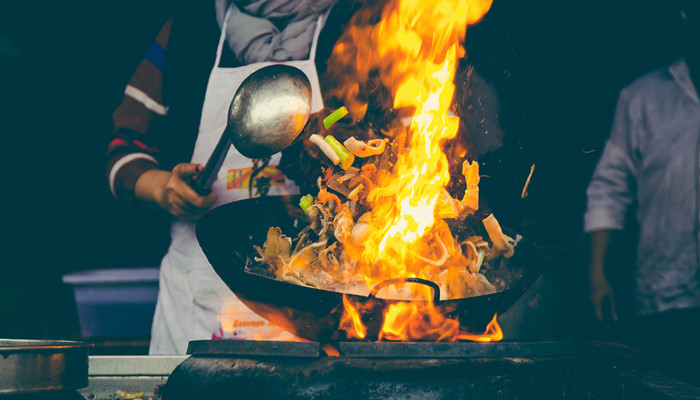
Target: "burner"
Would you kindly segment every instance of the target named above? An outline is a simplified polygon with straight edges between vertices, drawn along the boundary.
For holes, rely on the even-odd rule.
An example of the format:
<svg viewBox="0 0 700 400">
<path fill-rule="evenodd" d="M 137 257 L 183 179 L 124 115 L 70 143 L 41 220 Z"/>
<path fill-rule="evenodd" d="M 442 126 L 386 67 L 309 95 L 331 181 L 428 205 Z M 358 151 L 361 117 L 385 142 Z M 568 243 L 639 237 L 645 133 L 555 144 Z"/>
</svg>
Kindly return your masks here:
<svg viewBox="0 0 700 400">
<path fill-rule="evenodd" d="M 190 343 L 189 351 L 191 355 L 172 372 L 162 393 L 164 400 L 203 398 L 226 398 L 234 395 L 238 399 L 379 399 L 427 398 L 434 399 L 550 399 L 573 398 L 618 399 L 635 398 L 664 398 L 660 387 L 700 396 L 700 389 L 651 371 L 634 349 L 613 343 L 559 341 L 543 342 L 453 343 L 421 343 L 355 342 L 339 343 L 334 349 L 314 342 L 199 341 Z"/>
<path fill-rule="evenodd" d="M 250 356 L 263 357 L 267 356 L 282 357 L 306 357 L 317 358 L 321 356 L 321 345 L 316 342 L 289 342 L 267 341 L 229 340 L 201 340 L 189 342 L 187 353 L 198 356 L 215 355 L 238 356 Z"/>
</svg>

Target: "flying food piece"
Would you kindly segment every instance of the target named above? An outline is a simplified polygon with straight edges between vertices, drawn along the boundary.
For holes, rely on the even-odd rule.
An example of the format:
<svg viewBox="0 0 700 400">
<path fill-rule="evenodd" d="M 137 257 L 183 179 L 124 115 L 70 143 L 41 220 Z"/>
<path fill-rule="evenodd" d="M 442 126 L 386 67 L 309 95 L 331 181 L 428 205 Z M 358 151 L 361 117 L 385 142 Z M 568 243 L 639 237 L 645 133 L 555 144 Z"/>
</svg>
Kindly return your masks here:
<svg viewBox="0 0 700 400">
<path fill-rule="evenodd" d="M 464 213 L 469 214 L 473 214 L 479 207 L 479 189 L 478 185 L 480 180 L 479 173 L 479 165 L 475 160 L 471 164 L 467 161 L 465 161 L 462 168 L 462 172 L 466 180 L 466 188 L 463 199 L 460 202 L 463 207 Z"/>
<path fill-rule="evenodd" d="M 366 142 L 359 140 L 358 141 L 355 137 L 351 137 L 343 143 L 348 150 L 358 157 L 363 158 L 383 153 L 388 139 L 373 139 Z"/>
<path fill-rule="evenodd" d="M 334 165 L 338 165 L 340 162 L 340 158 L 330 145 L 321 136 L 316 134 L 312 134 L 309 139 L 313 144 L 317 145 L 322 152 L 327 156 Z"/>
<path fill-rule="evenodd" d="M 522 191 L 521 196 L 522 200 L 528 196 L 528 188 L 533 174 L 535 169 L 535 165 L 534 163 L 531 167 L 530 172 L 528 176 Z"/>
<path fill-rule="evenodd" d="M 348 109 L 344 106 L 343 106 L 336 110 L 324 119 L 323 122 L 324 128 L 327 129 L 329 128 L 339 120 L 348 114 Z"/>
<path fill-rule="evenodd" d="M 350 152 L 336 139 L 331 135 L 327 135 L 325 138 L 325 142 L 327 142 L 335 152 L 338 156 L 340 160 L 339 163 L 340 167 L 344 170 L 348 170 L 352 165 L 355 159 L 354 155 Z"/>
<path fill-rule="evenodd" d="M 307 194 L 300 199 L 299 204 L 299 205 L 306 214 L 310 213 L 309 212 L 309 207 L 314 203 L 314 199 L 312 195 L 311 194 Z"/>
<path fill-rule="evenodd" d="M 491 214 L 482 221 L 493 244 L 492 250 L 489 256 L 492 259 L 500 255 L 502 255 L 507 258 L 513 257 L 514 251 L 514 240 L 503 233 L 501 228 L 498 222 L 494 216 Z"/>
</svg>

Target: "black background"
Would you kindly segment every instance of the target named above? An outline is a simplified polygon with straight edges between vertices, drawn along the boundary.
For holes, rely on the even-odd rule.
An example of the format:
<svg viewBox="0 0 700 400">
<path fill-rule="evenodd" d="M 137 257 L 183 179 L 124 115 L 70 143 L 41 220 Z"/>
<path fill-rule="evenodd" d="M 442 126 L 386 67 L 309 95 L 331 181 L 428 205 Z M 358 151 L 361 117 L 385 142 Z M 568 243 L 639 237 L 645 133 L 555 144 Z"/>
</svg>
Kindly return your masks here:
<svg viewBox="0 0 700 400">
<path fill-rule="evenodd" d="M 111 114 L 121 100 L 127 80 L 175 5 L 167 0 L 125 0 L 114 2 L 79 1 L 63 2 L 0 1 L 0 199 L 0 337 L 76 337 L 79 333 L 70 291 L 59 280 L 67 272 L 96 268 L 157 266 L 168 244 L 167 219 L 133 214 L 113 202 L 104 175 L 104 156 L 111 134 Z M 510 210 L 498 210 L 510 224 L 520 226 L 541 245 L 559 251 L 568 262 L 558 265 L 578 305 L 585 303 L 585 258 L 582 224 L 586 186 L 607 137 L 619 91 L 642 74 L 668 64 L 680 56 L 683 45 L 678 5 L 671 1 L 546 1 L 496 0 L 485 20 L 467 33 L 469 59 L 500 94 L 500 121 L 506 133 L 507 152 L 496 161 L 520 176 L 513 184 L 518 193 L 532 163 L 537 164 L 528 199 L 510 202 Z M 586 307 L 576 318 L 589 320 Z"/>
</svg>

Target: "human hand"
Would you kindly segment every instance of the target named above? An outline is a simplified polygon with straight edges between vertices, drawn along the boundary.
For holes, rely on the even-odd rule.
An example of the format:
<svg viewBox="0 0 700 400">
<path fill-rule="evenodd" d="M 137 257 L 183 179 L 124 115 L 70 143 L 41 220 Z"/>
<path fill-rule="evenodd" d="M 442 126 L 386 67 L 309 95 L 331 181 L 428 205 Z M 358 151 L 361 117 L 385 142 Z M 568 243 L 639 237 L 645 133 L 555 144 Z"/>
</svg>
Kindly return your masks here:
<svg viewBox="0 0 700 400">
<path fill-rule="evenodd" d="M 213 205 L 217 198 L 216 194 L 213 190 L 206 196 L 199 195 L 189 184 L 202 171 L 202 166 L 198 164 L 182 163 L 175 166 L 172 171 L 154 170 L 146 171 L 137 181 L 135 190 L 138 198 L 155 203 L 173 216 L 184 219 L 195 219 L 199 217 L 209 208 Z"/>
<path fill-rule="evenodd" d="M 616 311 L 614 290 L 605 276 L 600 274 L 592 274 L 590 278 L 590 300 L 594 308 L 596 316 L 601 322 L 606 322 L 606 317 L 610 316 L 615 323 L 618 319 Z"/>
</svg>

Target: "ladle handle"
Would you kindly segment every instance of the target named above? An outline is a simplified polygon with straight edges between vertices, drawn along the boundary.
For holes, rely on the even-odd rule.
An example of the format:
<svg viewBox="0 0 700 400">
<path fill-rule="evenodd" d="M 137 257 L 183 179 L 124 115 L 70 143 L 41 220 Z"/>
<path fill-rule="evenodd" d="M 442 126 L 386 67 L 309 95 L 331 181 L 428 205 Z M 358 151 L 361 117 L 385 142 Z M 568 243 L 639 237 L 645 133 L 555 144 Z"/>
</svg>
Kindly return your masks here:
<svg viewBox="0 0 700 400">
<path fill-rule="evenodd" d="M 208 195 L 211 191 L 212 186 L 221 167 L 232 144 L 228 134 L 224 132 L 203 169 L 201 173 L 195 178 L 191 185 L 195 191 L 204 196 Z"/>
</svg>

